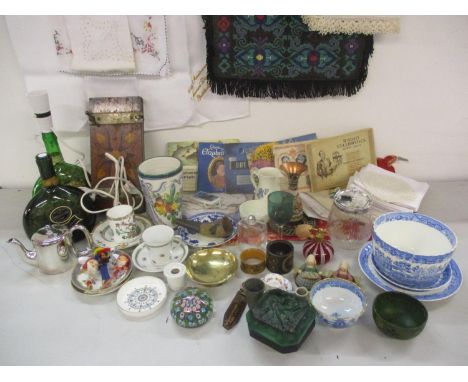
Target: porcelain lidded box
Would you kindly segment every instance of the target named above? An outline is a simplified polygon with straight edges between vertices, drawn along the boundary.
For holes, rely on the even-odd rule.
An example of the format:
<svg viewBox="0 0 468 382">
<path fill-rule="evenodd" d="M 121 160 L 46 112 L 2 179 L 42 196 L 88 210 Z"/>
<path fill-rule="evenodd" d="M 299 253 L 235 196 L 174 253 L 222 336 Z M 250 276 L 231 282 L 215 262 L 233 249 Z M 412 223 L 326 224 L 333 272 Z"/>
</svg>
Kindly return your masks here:
<svg viewBox="0 0 468 382">
<path fill-rule="evenodd" d="M 372 234 L 373 244 L 373 260 L 376 268 L 384 276 L 398 284 L 410 288 L 430 288 L 437 282 L 449 264 L 457 244 L 457 238 L 453 231 L 443 223 L 427 216 L 415 213 L 406 213 L 396 212 L 382 215 L 375 220 Z"/>
<path fill-rule="evenodd" d="M 213 302 L 210 296 L 205 292 L 197 288 L 187 288 L 177 293 L 176 294 L 172 301 L 171 308 L 171 315 L 178 325 L 185 328 L 195 328 L 204 325 L 211 317 L 213 313 Z"/>
</svg>

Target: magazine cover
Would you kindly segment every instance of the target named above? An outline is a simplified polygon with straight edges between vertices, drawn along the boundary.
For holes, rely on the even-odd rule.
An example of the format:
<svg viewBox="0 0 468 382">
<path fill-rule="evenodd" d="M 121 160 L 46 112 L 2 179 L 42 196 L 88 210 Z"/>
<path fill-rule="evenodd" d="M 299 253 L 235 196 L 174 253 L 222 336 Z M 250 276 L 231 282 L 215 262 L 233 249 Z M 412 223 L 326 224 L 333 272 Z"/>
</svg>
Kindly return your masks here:
<svg viewBox="0 0 468 382">
<path fill-rule="evenodd" d="M 215 142 L 200 142 L 198 149 L 198 191 L 213 192 L 225 192 L 225 174 L 224 151 L 224 144 Z"/>
<path fill-rule="evenodd" d="M 226 193 L 252 193 L 254 189 L 250 179 L 250 167 L 256 167 L 275 166 L 272 149 L 274 142 L 245 142 L 243 143 L 228 143 L 224 145 L 225 151 Z M 288 143 L 302 141 L 307 141 L 316 139 L 316 133 L 312 133 L 304 135 L 285 139 L 277 143 Z"/>
<path fill-rule="evenodd" d="M 307 143 L 306 146 L 307 159 L 312 191 L 320 191 L 346 185 L 350 176 L 363 167 L 370 163 L 376 164 L 376 159 L 373 135 L 373 130 L 368 128 L 329 138 L 315 140 Z"/>
</svg>

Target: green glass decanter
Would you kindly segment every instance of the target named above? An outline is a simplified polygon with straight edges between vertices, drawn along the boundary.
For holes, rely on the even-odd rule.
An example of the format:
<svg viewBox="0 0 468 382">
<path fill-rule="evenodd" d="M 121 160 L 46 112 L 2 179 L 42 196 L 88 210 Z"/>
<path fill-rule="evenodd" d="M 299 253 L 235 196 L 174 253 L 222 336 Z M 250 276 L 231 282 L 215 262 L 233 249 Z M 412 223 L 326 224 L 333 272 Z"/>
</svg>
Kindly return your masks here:
<svg viewBox="0 0 468 382">
<path fill-rule="evenodd" d="M 79 166 L 65 162 L 56 136 L 52 129 L 52 121 L 47 91 L 35 91 L 28 94 L 28 99 L 33 110 L 41 132 L 43 142 L 47 152 L 51 157 L 54 168 L 60 184 L 78 187 L 88 187 L 83 169 Z M 33 196 L 37 194 L 42 187 L 42 179 L 38 178 L 33 187 Z"/>
<path fill-rule="evenodd" d="M 67 226 L 69 228 L 76 224 L 83 224 L 90 232 L 93 228 L 95 223 L 95 215 L 85 212 L 82 208 L 80 202 L 82 196 L 84 192 L 78 188 L 59 184 L 59 180 L 55 172 L 51 157 L 46 153 L 41 153 L 36 156 L 36 162 L 38 166 L 42 182 L 42 187 L 26 206 L 23 216 L 23 226 L 26 233 L 29 238 L 39 229 L 46 225 L 58 224 Z M 82 200 L 87 209 L 93 210 L 92 201 L 88 195 Z"/>
</svg>

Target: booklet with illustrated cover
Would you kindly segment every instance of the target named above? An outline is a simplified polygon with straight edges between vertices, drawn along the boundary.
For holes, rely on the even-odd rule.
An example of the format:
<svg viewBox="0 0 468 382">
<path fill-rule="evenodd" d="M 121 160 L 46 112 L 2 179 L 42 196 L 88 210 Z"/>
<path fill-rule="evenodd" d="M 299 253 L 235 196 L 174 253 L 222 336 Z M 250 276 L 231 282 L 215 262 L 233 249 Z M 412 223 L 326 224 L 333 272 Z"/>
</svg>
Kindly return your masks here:
<svg viewBox="0 0 468 382">
<path fill-rule="evenodd" d="M 308 168 L 311 184 L 311 188 L 312 192 L 326 190 L 346 185 L 350 177 L 357 171 L 368 164 L 376 164 L 376 159 L 373 132 L 371 128 L 351 132 L 330 138 L 319 139 L 306 143 L 306 149 Z"/>
<path fill-rule="evenodd" d="M 198 150 L 198 191 L 213 192 L 225 192 L 225 174 L 224 151 L 224 144 L 216 142 L 200 142 Z"/>
</svg>

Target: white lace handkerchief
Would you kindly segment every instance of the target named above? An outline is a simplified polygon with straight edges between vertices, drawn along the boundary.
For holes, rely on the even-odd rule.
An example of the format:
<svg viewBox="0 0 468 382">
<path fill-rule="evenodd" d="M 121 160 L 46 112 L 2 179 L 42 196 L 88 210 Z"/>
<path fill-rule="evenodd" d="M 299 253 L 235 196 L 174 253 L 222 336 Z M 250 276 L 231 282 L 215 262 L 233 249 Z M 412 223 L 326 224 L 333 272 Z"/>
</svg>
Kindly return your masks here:
<svg viewBox="0 0 468 382">
<path fill-rule="evenodd" d="M 88 73 L 101 72 L 135 72 L 135 62 L 129 26 L 126 16 L 65 16 L 66 27 L 70 41 L 72 53 L 71 70 Z"/>
</svg>

